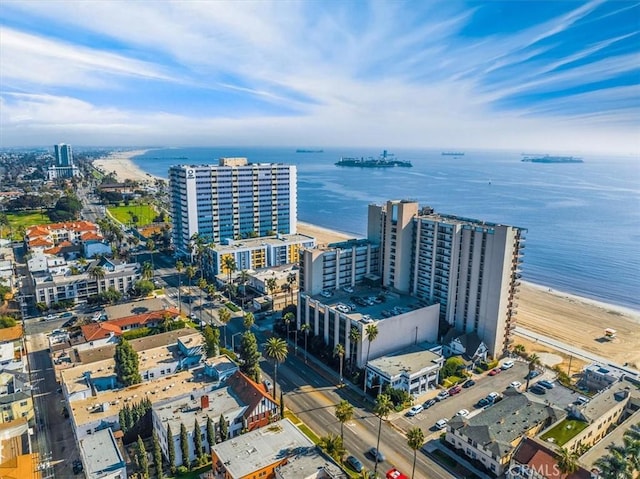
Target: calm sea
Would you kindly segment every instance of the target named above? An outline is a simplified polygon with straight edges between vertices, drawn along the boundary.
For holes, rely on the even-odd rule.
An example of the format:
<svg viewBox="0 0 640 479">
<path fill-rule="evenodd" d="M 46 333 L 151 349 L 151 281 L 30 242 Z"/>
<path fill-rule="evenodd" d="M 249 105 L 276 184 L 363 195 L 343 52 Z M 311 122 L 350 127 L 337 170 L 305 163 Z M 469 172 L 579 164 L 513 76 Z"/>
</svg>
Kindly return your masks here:
<svg viewBox="0 0 640 479">
<path fill-rule="evenodd" d="M 366 235 L 367 205 L 393 199 L 411 199 L 433 207 L 439 212 L 528 228 L 522 279 L 559 290 L 605 302 L 640 310 L 640 169 L 637 158 L 590 156 L 581 164 L 539 164 L 521 161 L 520 152 L 466 151 L 463 157 L 442 156 L 440 151 L 418 150 L 394 150 L 399 159 L 412 161 L 414 168 L 370 169 L 337 167 L 333 164 L 342 156 L 378 156 L 380 151 L 361 149 L 326 149 L 321 153 L 296 153 L 295 148 L 190 148 L 151 150 L 133 161 L 148 173 L 166 178 L 169 165 L 215 163 L 219 157 L 242 156 L 253 162 L 282 162 L 298 165 L 298 220 L 362 236 Z"/>
</svg>

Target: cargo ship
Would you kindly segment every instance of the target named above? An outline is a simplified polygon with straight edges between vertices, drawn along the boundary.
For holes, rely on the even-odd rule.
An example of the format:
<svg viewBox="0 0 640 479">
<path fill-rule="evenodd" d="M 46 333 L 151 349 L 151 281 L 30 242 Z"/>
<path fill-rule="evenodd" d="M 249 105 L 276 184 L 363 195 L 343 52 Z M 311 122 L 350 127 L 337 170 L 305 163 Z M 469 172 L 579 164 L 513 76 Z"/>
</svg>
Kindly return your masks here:
<svg viewBox="0 0 640 479">
<path fill-rule="evenodd" d="M 585 162 L 580 158 L 571 156 L 553 156 L 548 154 L 546 155 L 524 155 L 521 161 L 525 162 L 542 163 L 581 163 Z"/>
<path fill-rule="evenodd" d="M 297 148 L 296 153 L 322 153 L 325 152 L 321 149 L 298 149 Z"/>
<path fill-rule="evenodd" d="M 402 160 L 398 160 L 395 155 L 384 150 L 382 154 L 378 158 L 368 157 L 367 158 L 363 157 L 358 158 L 356 157 L 343 157 L 334 165 L 341 166 L 351 167 L 374 168 L 405 167 L 412 167 L 413 165 L 410 161 Z"/>
<path fill-rule="evenodd" d="M 442 152 L 441 155 L 444 156 L 454 156 L 456 157 L 463 156 L 466 154 L 463 152 L 450 152 L 446 151 L 448 152 Z"/>
</svg>

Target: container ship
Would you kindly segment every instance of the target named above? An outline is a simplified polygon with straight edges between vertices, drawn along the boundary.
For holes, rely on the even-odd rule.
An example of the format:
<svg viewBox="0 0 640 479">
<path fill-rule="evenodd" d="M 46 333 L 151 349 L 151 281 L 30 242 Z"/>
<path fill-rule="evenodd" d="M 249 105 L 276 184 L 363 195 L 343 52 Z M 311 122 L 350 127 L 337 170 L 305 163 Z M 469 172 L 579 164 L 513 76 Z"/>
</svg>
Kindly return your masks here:
<svg viewBox="0 0 640 479">
<path fill-rule="evenodd" d="M 384 150 L 382 154 L 378 158 L 368 157 L 367 158 L 363 157 L 358 158 L 352 157 L 343 157 L 334 165 L 341 166 L 352 167 L 375 168 L 404 167 L 412 167 L 412 163 L 409 161 L 396 159 L 395 155 L 391 154 Z"/>
<path fill-rule="evenodd" d="M 524 155 L 521 161 L 525 162 L 544 163 L 581 163 L 585 162 L 580 158 L 571 156 L 563 156 L 541 155 Z"/>
</svg>

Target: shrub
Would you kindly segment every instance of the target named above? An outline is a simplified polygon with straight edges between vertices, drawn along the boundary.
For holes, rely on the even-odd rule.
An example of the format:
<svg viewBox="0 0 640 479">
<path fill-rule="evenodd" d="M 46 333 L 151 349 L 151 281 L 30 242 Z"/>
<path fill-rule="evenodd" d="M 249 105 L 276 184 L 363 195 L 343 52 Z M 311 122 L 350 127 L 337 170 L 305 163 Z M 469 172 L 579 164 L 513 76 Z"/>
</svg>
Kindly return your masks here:
<svg viewBox="0 0 640 479">
<path fill-rule="evenodd" d="M 140 328 L 124 332 L 122 335 L 123 339 L 130 340 L 135 339 L 147 336 L 151 334 L 151 329 L 147 327 L 143 327 L 141 328 Z"/>
<path fill-rule="evenodd" d="M 227 302 L 226 304 L 225 302 L 225 306 L 233 312 L 239 312 L 240 310 L 240 308 L 235 305 L 235 304 L 231 302 Z"/>
</svg>

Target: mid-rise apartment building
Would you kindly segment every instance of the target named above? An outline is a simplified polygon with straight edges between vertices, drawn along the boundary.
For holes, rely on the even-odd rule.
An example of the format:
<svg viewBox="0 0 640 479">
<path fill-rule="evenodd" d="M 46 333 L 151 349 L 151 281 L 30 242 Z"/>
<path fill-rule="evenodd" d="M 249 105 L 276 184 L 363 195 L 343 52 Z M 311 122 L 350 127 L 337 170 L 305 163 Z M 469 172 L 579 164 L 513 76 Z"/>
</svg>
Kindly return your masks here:
<svg viewBox="0 0 640 479">
<path fill-rule="evenodd" d="M 297 203 L 296 166 L 277 163 L 249 163 L 246 158 L 221 158 L 218 165 L 173 165 L 169 171 L 173 232 L 173 241 L 178 255 L 192 254 L 190 240 L 196 233 L 208 242 L 219 243 L 229 239 L 296 233 Z"/>
<path fill-rule="evenodd" d="M 48 179 L 52 180 L 60 178 L 70 178 L 79 175 L 79 169 L 74 165 L 72 149 L 71 145 L 63 144 L 54 145 L 55 165 L 49 167 L 47 171 Z"/>
<path fill-rule="evenodd" d="M 463 333 L 475 332 L 487 346 L 491 355 L 498 356 L 509 346 L 511 333 L 515 326 L 516 306 L 525 229 L 456 216 L 439 214 L 428 207 L 420 209 L 415 201 L 389 201 L 383 205 L 370 205 L 368 215 L 368 240 L 380 246 L 381 256 L 380 272 L 382 285 L 390 289 L 408 293 L 432 304 L 440 304 L 440 322 Z"/>
</svg>

